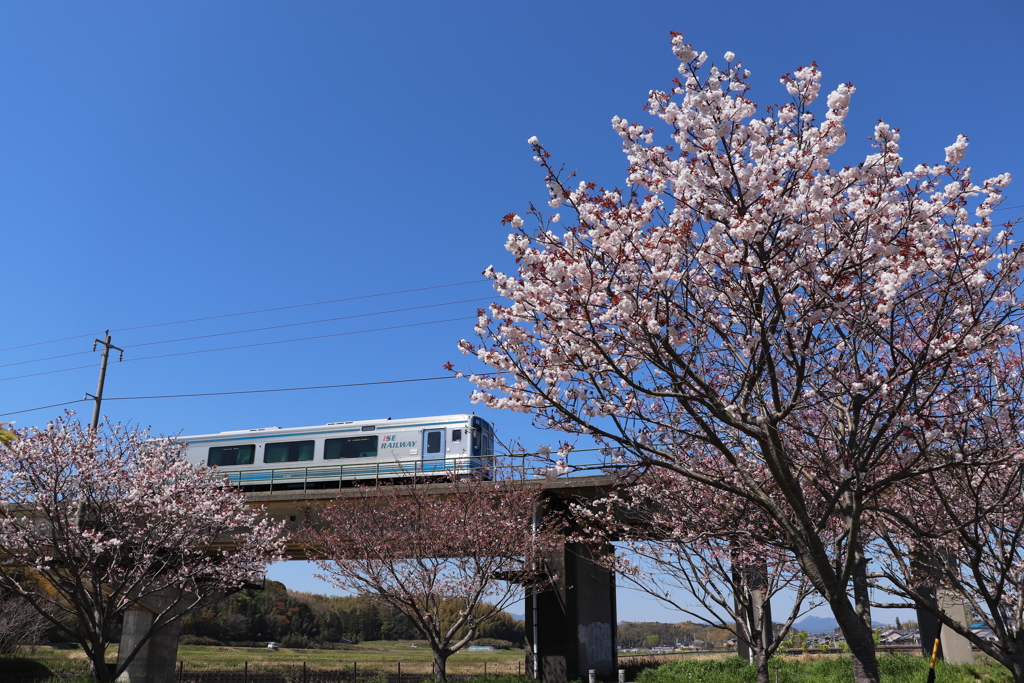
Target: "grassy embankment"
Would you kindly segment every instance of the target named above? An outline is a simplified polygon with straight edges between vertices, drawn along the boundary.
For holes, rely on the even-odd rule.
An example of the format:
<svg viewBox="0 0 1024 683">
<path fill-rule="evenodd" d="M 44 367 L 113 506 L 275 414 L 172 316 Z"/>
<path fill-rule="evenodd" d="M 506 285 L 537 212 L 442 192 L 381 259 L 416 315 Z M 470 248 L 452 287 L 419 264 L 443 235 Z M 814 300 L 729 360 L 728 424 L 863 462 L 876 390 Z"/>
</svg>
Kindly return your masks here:
<svg viewBox="0 0 1024 683">
<path fill-rule="evenodd" d="M 754 667 L 736 657 L 723 659 L 697 659 L 675 662 L 641 672 L 636 683 L 682 683 L 699 681 L 703 683 L 757 683 Z M 846 656 L 818 655 L 780 656 L 770 667 L 770 679 L 782 683 L 852 683 L 853 675 L 850 659 Z M 1009 671 L 987 658 L 978 657 L 976 665 L 947 665 L 943 662 L 938 663 L 936 680 L 942 683 L 1013 683 Z M 882 683 L 925 683 L 928 671 L 928 660 L 922 657 L 893 654 L 878 657 Z"/>
</svg>

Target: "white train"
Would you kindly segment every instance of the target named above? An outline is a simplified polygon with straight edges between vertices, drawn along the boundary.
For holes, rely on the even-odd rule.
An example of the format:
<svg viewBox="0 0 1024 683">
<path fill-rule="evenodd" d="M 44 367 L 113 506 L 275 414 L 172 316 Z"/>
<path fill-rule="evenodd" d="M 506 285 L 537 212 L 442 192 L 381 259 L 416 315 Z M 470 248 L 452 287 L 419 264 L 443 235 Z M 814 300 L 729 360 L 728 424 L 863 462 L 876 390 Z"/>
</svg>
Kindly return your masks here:
<svg viewBox="0 0 1024 683">
<path fill-rule="evenodd" d="M 493 464 L 494 436 L 492 425 L 476 415 L 449 415 L 447 416 L 328 423 L 322 426 L 287 428 L 274 427 L 179 437 L 188 444 L 186 459 L 198 465 L 216 466 L 227 475 L 231 482 L 252 491 L 268 490 L 328 488 L 339 487 L 358 481 L 402 478 L 423 475 L 439 476 L 477 474 L 487 477 Z"/>
</svg>

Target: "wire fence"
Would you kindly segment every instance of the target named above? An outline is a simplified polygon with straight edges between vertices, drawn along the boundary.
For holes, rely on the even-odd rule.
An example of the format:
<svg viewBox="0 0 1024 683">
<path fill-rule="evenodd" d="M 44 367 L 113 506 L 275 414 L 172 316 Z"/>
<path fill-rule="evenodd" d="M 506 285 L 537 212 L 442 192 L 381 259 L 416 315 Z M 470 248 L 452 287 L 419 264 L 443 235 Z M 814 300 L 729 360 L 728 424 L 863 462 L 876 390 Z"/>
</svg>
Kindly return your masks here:
<svg viewBox="0 0 1024 683">
<path fill-rule="evenodd" d="M 324 669 L 307 665 L 280 665 L 269 667 L 264 663 L 243 662 L 240 669 L 215 669 L 190 667 L 185 661 L 178 661 L 173 677 L 174 683 L 422 683 L 431 677 L 430 662 L 389 663 L 376 662 L 365 664 L 354 662 L 348 667 Z M 57 669 L 24 660 L 9 660 L 0 662 L 0 682 L 5 683 L 77 683 L 91 679 L 87 664 Z M 450 683 L 463 683 L 473 678 L 516 676 L 523 676 L 523 661 L 507 661 L 477 664 L 471 667 L 459 666 L 448 669 L 447 678 Z"/>
</svg>

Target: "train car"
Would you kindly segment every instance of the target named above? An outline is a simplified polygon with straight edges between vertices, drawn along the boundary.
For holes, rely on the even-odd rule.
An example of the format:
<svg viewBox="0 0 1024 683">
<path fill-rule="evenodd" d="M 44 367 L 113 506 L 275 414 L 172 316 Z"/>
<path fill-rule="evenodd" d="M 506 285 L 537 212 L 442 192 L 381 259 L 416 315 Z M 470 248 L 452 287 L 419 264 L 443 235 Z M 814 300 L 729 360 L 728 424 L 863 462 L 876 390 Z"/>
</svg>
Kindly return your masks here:
<svg viewBox="0 0 1024 683">
<path fill-rule="evenodd" d="M 216 466 L 236 485 L 252 491 L 267 490 L 331 488 L 368 480 L 390 480 L 420 476 L 452 476 L 475 475 L 489 477 L 494 455 L 494 433 L 491 425 L 479 416 L 465 414 L 433 417 L 336 422 L 320 426 L 289 428 L 273 427 L 180 437 L 188 446 L 186 459 L 197 465 Z"/>
</svg>

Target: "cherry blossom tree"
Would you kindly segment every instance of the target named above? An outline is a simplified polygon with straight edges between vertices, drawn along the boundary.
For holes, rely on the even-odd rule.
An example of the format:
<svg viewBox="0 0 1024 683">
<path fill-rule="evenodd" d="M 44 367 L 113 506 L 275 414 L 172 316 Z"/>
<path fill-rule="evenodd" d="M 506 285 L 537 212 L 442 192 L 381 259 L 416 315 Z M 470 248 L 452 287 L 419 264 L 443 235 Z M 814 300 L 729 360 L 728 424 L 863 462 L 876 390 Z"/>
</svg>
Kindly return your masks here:
<svg viewBox="0 0 1024 683">
<path fill-rule="evenodd" d="M 229 486 L 214 469 L 196 468 L 184 460 L 185 445 L 171 440 L 152 440 L 146 432 L 113 424 L 94 431 L 67 416 L 38 429 L 21 430 L 0 451 L 0 587 L 30 604 L 44 619 L 81 645 L 99 682 L 118 678 L 153 634 L 214 596 L 241 588 L 246 581 L 260 577 L 269 563 L 282 557 L 281 524 L 273 523 L 245 503 L 242 492 Z M 116 671 L 108 671 L 104 658 L 117 618 L 132 608 L 153 608 L 152 596 L 162 596 L 148 632 L 141 634 L 132 651 L 120 654 Z"/>
<path fill-rule="evenodd" d="M 829 160 L 847 140 L 846 119 L 854 85 L 841 84 L 827 96 L 822 121 L 814 113 L 822 73 L 812 64 L 780 79 L 791 101 L 762 109 L 750 99 L 749 73 L 730 51 L 718 65 L 673 35 L 680 72 L 669 91 L 652 91 L 646 108 L 669 129 L 670 145 L 656 144 L 654 129 L 616 117 L 611 122 L 622 139 L 628 165 L 625 189 L 603 190 L 562 171 L 535 137 L 529 142 L 544 173 L 553 213 L 532 206 L 527 219 L 512 213 L 504 218 L 513 229 L 506 246 L 519 266 L 515 275 L 485 270 L 504 301 L 480 313 L 477 343 L 463 340 L 460 347 L 493 370 L 476 376 L 474 398 L 490 407 L 533 413 L 538 426 L 593 437 L 606 446 L 610 461 L 664 468 L 751 503 L 776 525 L 814 589 L 828 603 L 850 646 L 857 681 L 879 680 L 870 619 L 864 515 L 869 502 L 898 484 L 943 466 L 953 451 L 945 447 L 953 428 L 968 419 L 983 359 L 1002 354 L 1015 343 L 1021 259 L 1008 226 L 1000 230 L 990 218 L 1011 178 L 1005 174 L 976 183 L 963 159 L 968 140 L 957 136 L 940 163 L 907 167 L 899 153 L 900 131 L 879 121 L 870 139 L 875 149 L 856 165 L 835 168 Z M 986 460 L 985 449 L 956 454 L 959 459 Z"/>
<path fill-rule="evenodd" d="M 366 486 L 355 490 L 356 496 L 342 496 L 313 516 L 301 539 L 309 554 L 323 571 L 323 578 L 342 590 L 373 597 L 403 613 L 432 647 L 434 680 L 446 681 L 446 660 L 473 640 L 480 625 L 523 596 L 523 590 L 548 581 L 537 569 L 539 560 L 558 540 L 551 527 L 537 524 L 535 513 L 542 500 L 540 482 L 528 483 L 511 477 L 492 481 L 452 481 L 439 484 L 416 480 L 407 485 Z"/>
<path fill-rule="evenodd" d="M 879 503 L 878 540 L 873 554 L 889 583 L 880 586 L 932 613 L 943 625 L 965 637 L 971 644 L 1008 668 L 1018 683 L 1024 683 L 1024 472 L 1024 372 L 1019 357 L 1013 356 L 998 371 L 987 401 L 986 419 L 965 425 L 957 437 L 972 450 L 983 444 L 991 453 L 1005 456 L 988 463 L 939 469 L 894 490 Z M 972 622 L 982 622 L 990 633 L 985 635 L 943 613 L 935 591 L 964 604 Z"/>
<path fill-rule="evenodd" d="M 592 502 L 571 505 L 574 521 L 581 530 L 579 540 L 605 547 L 617 542 L 619 553 L 601 555 L 607 567 L 638 589 L 698 621 L 730 630 L 746 647 L 760 683 L 769 683 L 769 660 L 786 638 L 794 621 L 813 606 L 812 590 L 781 538 L 777 526 L 756 507 L 743 499 L 717 492 L 721 499 L 709 504 L 707 491 L 704 486 L 663 468 L 639 473 L 620 473 L 611 494 Z M 771 599 L 784 590 L 794 603 L 777 630 L 774 625 L 770 608 Z"/>
</svg>

